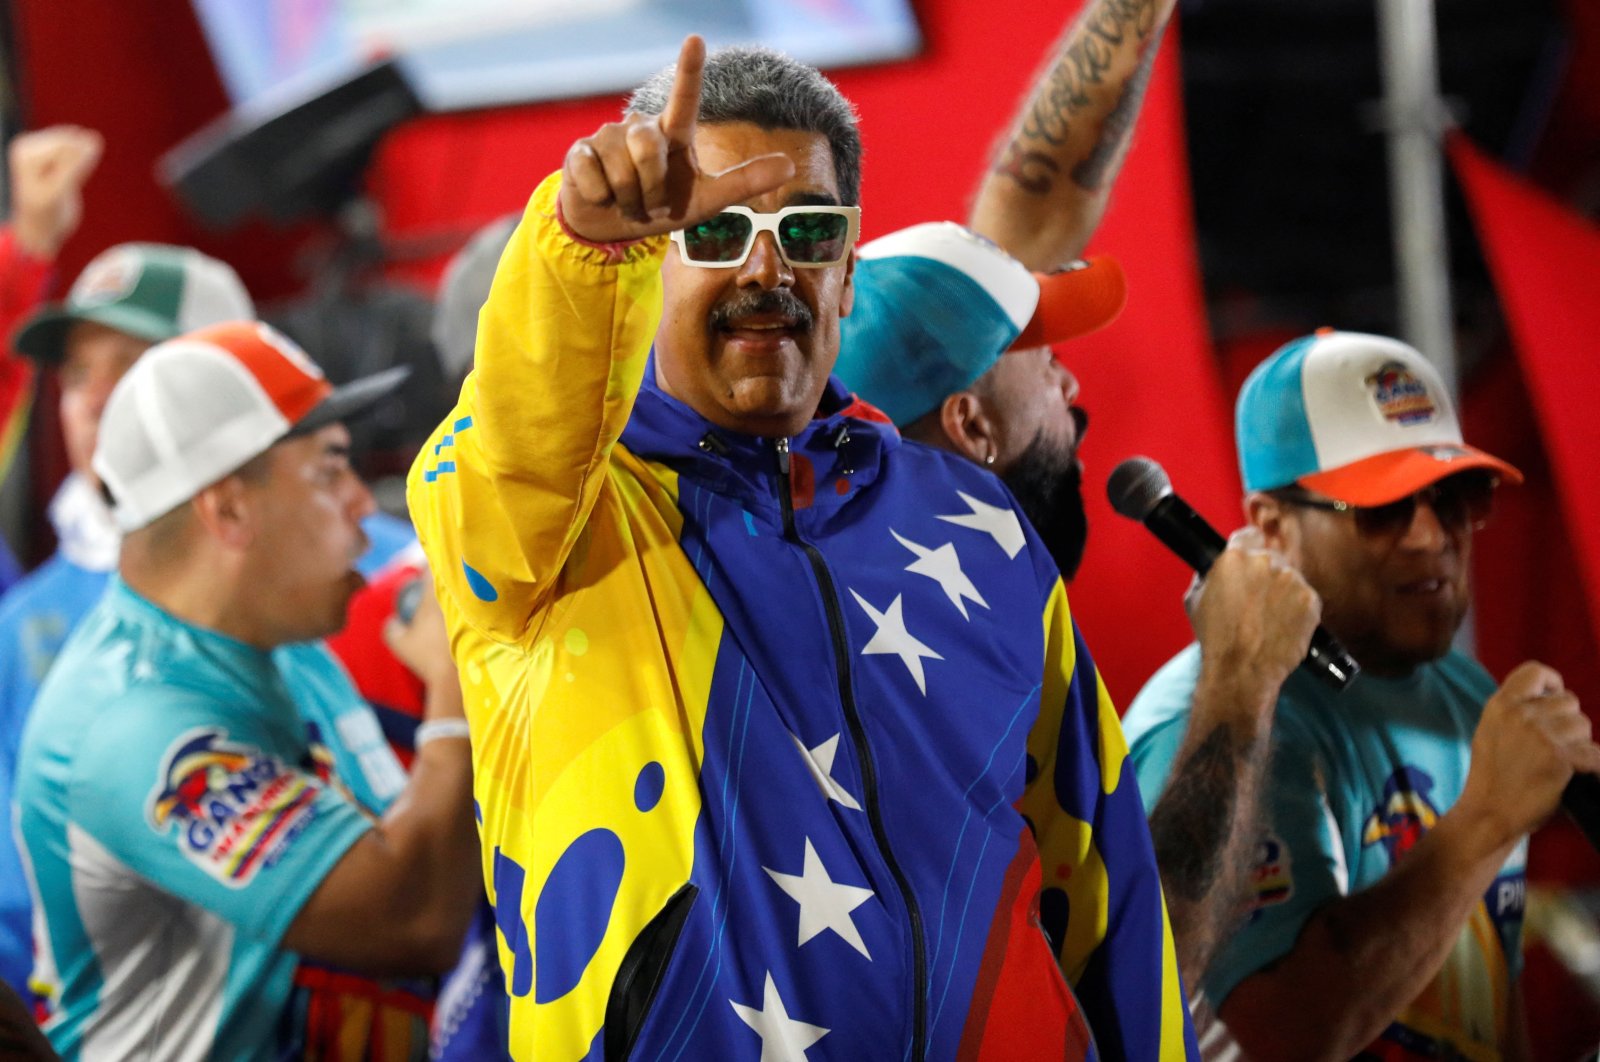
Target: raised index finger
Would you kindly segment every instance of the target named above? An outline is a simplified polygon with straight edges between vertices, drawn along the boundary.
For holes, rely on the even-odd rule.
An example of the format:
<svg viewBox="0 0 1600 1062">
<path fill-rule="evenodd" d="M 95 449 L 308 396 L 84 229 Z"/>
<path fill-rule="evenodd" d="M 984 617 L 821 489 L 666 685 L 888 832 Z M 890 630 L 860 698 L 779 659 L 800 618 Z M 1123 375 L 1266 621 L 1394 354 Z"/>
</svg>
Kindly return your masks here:
<svg viewBox="0 0 1600 1062">
<path fill-rule="evenodd" d="M 686 144 L 691 138 L 696 124 L 700 103 L 705 55 L 704 41 L 700 36 L 691 34 L 684 41 L 676 67 L 668 101 L 659 119 L 660 127 L 669 140 Z"/>
</svg>

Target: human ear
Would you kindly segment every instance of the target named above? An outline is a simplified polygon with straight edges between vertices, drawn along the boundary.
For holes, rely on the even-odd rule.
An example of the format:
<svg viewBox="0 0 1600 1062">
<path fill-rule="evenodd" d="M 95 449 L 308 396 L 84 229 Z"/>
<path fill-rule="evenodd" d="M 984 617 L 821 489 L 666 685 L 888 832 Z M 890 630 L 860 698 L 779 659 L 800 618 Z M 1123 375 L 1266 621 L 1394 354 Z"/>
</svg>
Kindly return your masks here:
<svg viewBox="0 0 1600 1062">
<path fill-rule="evenodd" d="M 958 391 L 946 397 L 940 406 L 939 419 L 941 427 L 952 449 L 978 464 L 992 467 L 999 454 L 999 442 L 994 421 L 988 414 L 981 399 L 971 391 Z"/>
<path fill-rule="evenodd" d="M 1258 492 L 1252 492 L 1245 497 L 1244 508 L 1247 521 L 1261 531 L 1266 545 L 1292 559 L 1298 547 L 1299 527 L 1288 506 L 1269 494 Z"/>
<path fill-rule="evenodd" d="M 248 547 L 259 532 L 260 503 L 243 478 L 237 475 L 231 475 L 202 490 L 192 501 L 198 520 L 212 538 L 233 549 L 242 549 Z"/>
</svg>

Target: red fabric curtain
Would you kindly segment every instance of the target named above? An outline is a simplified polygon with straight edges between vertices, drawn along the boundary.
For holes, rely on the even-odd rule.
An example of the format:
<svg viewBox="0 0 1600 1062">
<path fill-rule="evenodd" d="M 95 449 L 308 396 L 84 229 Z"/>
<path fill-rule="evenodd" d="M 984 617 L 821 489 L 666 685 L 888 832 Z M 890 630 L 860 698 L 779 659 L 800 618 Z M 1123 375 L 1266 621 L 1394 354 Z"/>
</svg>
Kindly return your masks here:
<svg viewBox="0 0 1600 1062">
<path fill-rule="evenodd" d="M 1593 472 L 1600 455 L 1600 309 L 1595 283 L 1600 274 L 1600 229 L 1509 172 L 1460 136 L 1450 144 L 1450 157 L 1464 190 L 1502 304 L 1549 471 L 1550 483 L 1582 591 L 1591 631 L 1600 630 L 1600 492 L 1594 489 Z"/>
<path fill-rule="evenodd" d="M 1141 529 L 1110 513 L 1103 499 L 1105 478 L 1118 459 L 1143 452 L 1166 464 L 1180 492 L 1221 526 L 1238 523 L 1238 495 L 1224 407 L 1207 338 L 1193 242 L 1174 35 L 1169 32 L 1127 165 L 1093 250 L 1121 258 L 1130 282 L 1129 309 L 1112 329 L 1074 344 L 1071 360 L 1095 419 L 1085 452 L 1093 529 L 1088 564 L 1071 596 L 1116 701 L 1124 706 L 1150 672 L 1189 638 L 1178 598 L 1188 576 Z M 220 239 L 195 230 L 152 179 L 154 157 L 226 106 L 188 0 L 147 0 L 124 7 L 79 0 L 22 0 L 15 10 L 30 122 L 79 121 L 104 130 L 112 145 L 89 190 L 85 226 L 62 259 L 68 277 L 95 251 L 117 240 L 136 238 L 194 242 L 236 264 L 255 294 L 270 297 L 295 287 L 287 252 L 301 241 L 258 225 Z M 907 62 L 832 72 L 860 112 L 865 145 L 863 237 L 870 238 L 919 221 L 963 218 L 991 149 L 1082 0 L 1056 5 L 1015 1 L 920 0 L 915 7 L 927 42 L 922 54 Z M 569 143 L 617 115 L 622 100 L 612 97 L 430 116 L 409 123 L 385 140 L 367 177 L 395 256 L 390 276 L 431 285 L 446 257 L 479 225 L 522 204 L 539 179 L 558 166 Z"/>
<path fill-rule="evenodd" d="M 1180 601 L 1192 573 L 1141 526 L 1113 513 L 1106 500 L 1105 479 L 1120 460 L 1138 453 L 1154 458 L 1167 470 L 1176 490 L 1225 534 L 1243 522 L 1231 427 L 1231 402 L 1222 385 L 1209 336 L 1195 244 L 1175 39 L 1164 44 L 1130 158 L 1093 246 L 1120 259 L 1128 279 L 1128 303 L 1121 317 L 1107 329 L 1069 345 L 1070 365 L 1082 384 L 1082 402 L 1094 416 L 1082 453 L 1091 530 L 1085 564 L 1070 593 L 1074 611 L 1117 706 L 1124 711 L 1146 679 L 1193 636 Z"/>
<path fill-rule="evenodd" d="M 1084 454 L 1092 531 L 1086 565 L 1071 594 L 1073 607 L 1119 708 L 1125 707 L 1144 680 L 1191 637 L 1180 599 L 1189 576 L 1143 529 L 1113 514 L 1104 500 L 1104 479 L 1121 458 L 1143 452 L 1166 465 L 1179 491 L 1223 529 L 1241 522 L 1227 406 L 1210 350 L 1194 242 L 1175 33 L 1167 34 L 1131 153 L 1092 251 L 1118 256 L 1129 278 L 1129 302 L 1121 319 L 1104 332 L 1072 343 L 1070 360 L 1094 419 Z M 916 8 L 928 41 L 925 53 L 908 62 L 831 73 L 860 112 L 865 149 L 863 239 L 869 239 L 920 221 L 963 218 L 991 151 L 1078 3 L 1063 8 L 1011 0 L 982 4 L 929 0 Z M 402 243 L 447 245 L 483 223 L 522 204 L 538 179 L 558 166 L 569 143 L 617 115 L 621 99 L 609 98 L 424 118 L 395 133 L 380 150 L 370 180 L 392 235 Z M 418 259 L 410 275 L 426 283 L 438 260 Z"/>
</svg>

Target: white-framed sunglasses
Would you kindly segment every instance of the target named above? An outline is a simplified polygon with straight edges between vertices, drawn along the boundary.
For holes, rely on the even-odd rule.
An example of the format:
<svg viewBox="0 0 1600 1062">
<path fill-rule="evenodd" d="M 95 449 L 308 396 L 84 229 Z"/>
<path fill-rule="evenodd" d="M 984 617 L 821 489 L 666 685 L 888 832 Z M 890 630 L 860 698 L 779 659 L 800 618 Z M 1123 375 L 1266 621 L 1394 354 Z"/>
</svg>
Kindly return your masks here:
<svg viewBox="0 0 1600 1062">
<path fill-rule="evenodd" d="M 747 260 L 759 232 L 772 232 L 783 260 L 795 268 L 819 268 L 843 262 L 859 236 L 860 206 L 800 205 L 785 207 L 775 212 L 761 212 L 736 204 L 698 224 L 670 233 L 685 265 L 706 268 L 738 267 Z"/>
</svg>

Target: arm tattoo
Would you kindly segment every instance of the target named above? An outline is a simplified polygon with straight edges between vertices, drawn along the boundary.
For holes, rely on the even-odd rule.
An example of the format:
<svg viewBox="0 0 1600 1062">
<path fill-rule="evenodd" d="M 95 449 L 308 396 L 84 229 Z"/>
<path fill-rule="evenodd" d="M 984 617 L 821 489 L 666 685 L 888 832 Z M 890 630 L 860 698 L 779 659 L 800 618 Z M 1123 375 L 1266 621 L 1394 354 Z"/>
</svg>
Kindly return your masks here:
<svg viewBox="0 0 1600 1062">
<path fill-rule="evenodd" d="M 1060 165 L 1046 153 L 1024 150 L 1018 141 L 1013 141 L 1006 146 L 1003 158 L 995 168 L 996 173 L 1011 177 L 1021 189 L 1030 194 L 1042 196 L 1048 194 L 1053 184 L 1053 177 L 1059 173 Z"/>
<path fill-rule="evenodd" d="M 1216 885 L 1221 863 L 1225 857 L 1238 799 L 1238 752 L 1228 723 L 1218 724 L 1184 761 L 1178 765 L 1167 793 L 1162 797 L 1150 822 L 1156 858 L 1169 892 L 1189 903 L 1200 903 Z"/>
<path fill-rule="evenodd" d="M 1074 182 L 1087 191 L 1098 192 L 1122 155 L 1152 76 L 1155 58 L 1158 54 L 1161 34 L 1158 33 L 1125 86 L 1116 105 L 1103 121 L 1099 136 L 1090 152 L 1072 171 L 1071 176 Z"/>
<path fill-rule="evenodd" d="M 1151 36 L 1156 18 L 1156 0 L 1103 0 L 1091 8 L 1082 24 L 1068 33 L 1073 40 L 1036 91 L 1015 135 L 993 170 L 997 173 L 1010 176 L 1027 192 L 1038 195 L 1048 194 L 1054 181 L 1039 166 L 1022 164 L 1046 157 L 1033 146 L 1061 147 L 1066 143 L 1073 120 L 1094 101 L 1093 89 L 1102 85 L 1120 47 L 1132 37 L 1143 42 Z M 1131 99 L 1125 90 L 1121 101 L 1129 103 L 1129 125 L 1143 87 Z"/>
</svg>

